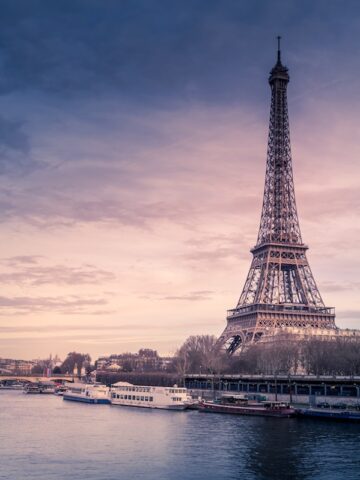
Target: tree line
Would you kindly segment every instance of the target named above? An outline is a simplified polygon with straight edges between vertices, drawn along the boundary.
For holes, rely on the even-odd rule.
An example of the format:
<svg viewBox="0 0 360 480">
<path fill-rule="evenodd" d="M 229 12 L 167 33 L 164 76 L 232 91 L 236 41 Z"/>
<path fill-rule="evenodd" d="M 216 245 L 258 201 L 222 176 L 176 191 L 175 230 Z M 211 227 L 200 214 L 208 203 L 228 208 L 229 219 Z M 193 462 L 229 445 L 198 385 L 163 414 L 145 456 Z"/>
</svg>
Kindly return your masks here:
<svg viewBox="0 0 360 480">
<path fill-rule="evenodd" d="M 360 340 L 351 338 L 339 338 L 332 340 L 317 338 L 298 340 L 291 336 L 285 336 L 279 341 L 267 343 L 257 343 L 251 344 L 238 354 L 230 356 L 217 348 L 215 336 L 204 335 L 202 336 L 192 336 L 187 339 L 177 352 L 174 362 L 175 367 L 179 374 L 183 375 L 187 373 L 199 373 L 270 374 L 274 375 L 303 373 L 317 375 L 360 375 Z"/>
<path fill-rule="evenodd" d="M 334 340 L 315 338 L 304 340 L 297 340 L 292 336 L 286 336 L 275 342 L 251 344 L 237 354 L 231 356 L 217 347 L 217 337 L 210 335 L 198 335 L 189 337 L 178 350 L 173 359 L 166 368 L 162 370 L 164 374 L 175 374 L 181 377 L 191 373 L 198 374 L 215 374 L 219 373 L 238 374 L 260 374 L 285 375 L 303 373 L 317 375 L 360 376 L 360 340 L 353 338 L 338 338 Z M 60 367 L 55 367 L 52 373 L 73 373 L 75 368 L 79 376 L 83 368 L 88 375 L 95 367 L 91 362 L 89 354 L 70 352 Z M 44 365 L 36 365 L 32 373 L 42 373 Z M 155 367 L 152 372 L 159 371 Z"/>
</svg>

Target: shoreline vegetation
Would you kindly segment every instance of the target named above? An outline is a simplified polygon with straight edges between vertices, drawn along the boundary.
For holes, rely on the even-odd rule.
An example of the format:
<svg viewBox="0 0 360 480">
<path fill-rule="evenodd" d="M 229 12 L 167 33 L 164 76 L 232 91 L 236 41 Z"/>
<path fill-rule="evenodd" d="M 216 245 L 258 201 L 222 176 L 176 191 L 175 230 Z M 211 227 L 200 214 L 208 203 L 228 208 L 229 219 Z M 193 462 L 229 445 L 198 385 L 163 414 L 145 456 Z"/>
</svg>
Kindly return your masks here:
<svg viewBox="0 0 360 480">
<path fill-rule="evenodd" d="M 37 361 L 31 365 L 26 365 L 27 371 L 20 369 L 25 361 L 0 359 L 0 373 L 44 375 L 55 374 L 68 374 L 85 377 L 96 371 L 101 375 L 122 377 L 124 376 L 137 378 L 143 374 L 152 378 L 156 385 L 162 385 L 169 380 L 177 383 L 187 374 L 244 374 L 267 375 L 294 375 L 298 374 L 340 376 L 360 376 L 360 340 L 356 337 L 352 338 L 322 339 L 317 337 L 300 340 L 290 335 L 279 340 L 266 343 L 254 343 L 231 356 L 217 347 L 217 337 L 208 335 L 189 336 L 173 357 L 162 357 L 154 350 L 144 347 L 136 353 L 115 354 L 99 358 L 93 363 L 89 353 L 70 352 L 62 363 L 57 357 Z"/>
</svg>

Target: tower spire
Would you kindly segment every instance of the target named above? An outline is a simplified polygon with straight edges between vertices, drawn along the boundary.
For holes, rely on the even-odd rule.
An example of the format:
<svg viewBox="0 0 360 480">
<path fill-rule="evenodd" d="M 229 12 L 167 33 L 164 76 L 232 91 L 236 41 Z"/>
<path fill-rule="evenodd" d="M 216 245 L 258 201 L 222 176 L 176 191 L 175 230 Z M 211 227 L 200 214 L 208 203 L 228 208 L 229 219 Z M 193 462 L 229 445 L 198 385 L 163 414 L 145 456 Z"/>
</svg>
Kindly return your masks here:
<svg viewBox="0 0 360 480">
<path fill-rule="evenodd" d="M 278 49 L 277 54 L 277 62 L 281 64 L 281 50 L 280 46 L 281 40 L 281 36 L 277 36 Z"/>
</svg>

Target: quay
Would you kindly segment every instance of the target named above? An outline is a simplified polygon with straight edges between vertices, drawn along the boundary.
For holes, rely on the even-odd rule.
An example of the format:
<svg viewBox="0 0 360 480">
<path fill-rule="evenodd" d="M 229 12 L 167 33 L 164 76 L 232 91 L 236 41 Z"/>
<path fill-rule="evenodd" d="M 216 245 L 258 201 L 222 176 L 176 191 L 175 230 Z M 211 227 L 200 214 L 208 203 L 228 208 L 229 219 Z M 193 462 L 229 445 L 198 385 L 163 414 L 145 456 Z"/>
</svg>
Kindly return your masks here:
<svg viewBox="0 0 360 480">
<path fill-rule="evenodd" d="M 197 395 L 209 398 L 213 396 L 219 396 L 224 392 L 242 393 L 264 395 L 270 400 L 289 401 L 296 404 L 306 404 L 327 403 L 331 405 L 342 403 L 349 405 L 360 405 L 360 376 L 326 376 L 304 375 L 248 375 L 186 374 L 184 378 L 185 387 Z"/>
</svg>

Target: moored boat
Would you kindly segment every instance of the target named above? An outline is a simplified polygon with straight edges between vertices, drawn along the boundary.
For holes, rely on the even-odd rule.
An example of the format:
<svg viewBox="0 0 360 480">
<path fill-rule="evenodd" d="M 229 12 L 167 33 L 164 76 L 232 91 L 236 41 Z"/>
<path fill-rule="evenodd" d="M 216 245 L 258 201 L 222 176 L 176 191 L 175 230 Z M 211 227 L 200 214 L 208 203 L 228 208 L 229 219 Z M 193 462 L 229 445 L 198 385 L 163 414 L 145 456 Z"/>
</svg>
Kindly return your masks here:
<svg viewBox="0 0 360 480">
<path fill-rule="evenodd" d="M 58 385 L 55 387 L 55 391 L 54 394 L 58 396 L 63 396 L 68 389 L 69 388 L 64 385 Z"/>
<path fill-rule="evenodd" d="M 175 385 L 174 387 L 144 386 L 133 385 L 126 382 L 120 382 L 113 384 L 110 390 L 111 405 L 139 407 L 158 409 L 181 410 L 186 409 L 191 402 L 191 399 L 186 388 L 180 388 Z"/>
<path fill-rule="evenodd" d="M 27 394 L 53 394 L 55 391 L 55 386 L 53 382 L 49 381 L 40 381 L 38 382 L 30 383 L 30 382 L 24 387 L 23 392 Z"/>
<path fill-rule="evenodd" d="M 28 394 L 40 394 L 40 389 L 38 385 L 39 384 L 34 384 L 30 383 L 24 386 L 23 393 Z"/>
<path fill-rule="evenodd" d="M 5 383 L 0 383 L 0 390 L 22 390 L 24 389 L 24 385 L 22 383 L 14 382 L 3 382 Z"/>
<path fill-rule="evenodd" d="M 65 400 L 74 401 L 93 404 L 106 404 L 110 403 L 109 396 L 109 388 L 104 385 L 96 383 L 95 384 L 75 383 L 67 385 L 67 389 L 65 393 L 64 391 L 63 398 Z"/>
<path fill-rule="evenodd" d="M 296 415 L 296 410 L 287 403 L 274 401 L 251 402 L 245 397 L 241 395 L 225 395 L 220 400 L 209 402 L 204 401 L 199 404 L 199 410 L 204 412 L 232 414 L 254 416 L 260 416 L 284 418 L 292 417 Z"/>
<path fill-rule="evenodd" d="M 308 418 L 328 420 L 334 420 L 356 422 L 360 422 L 360 411 L 350 410 L 342 410 L 327 408 L 303 408 L 297 410 L 297 414 L 301 417 Z"/>
</svg>

